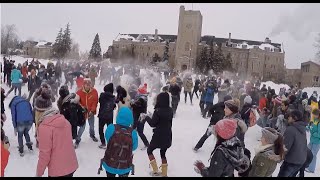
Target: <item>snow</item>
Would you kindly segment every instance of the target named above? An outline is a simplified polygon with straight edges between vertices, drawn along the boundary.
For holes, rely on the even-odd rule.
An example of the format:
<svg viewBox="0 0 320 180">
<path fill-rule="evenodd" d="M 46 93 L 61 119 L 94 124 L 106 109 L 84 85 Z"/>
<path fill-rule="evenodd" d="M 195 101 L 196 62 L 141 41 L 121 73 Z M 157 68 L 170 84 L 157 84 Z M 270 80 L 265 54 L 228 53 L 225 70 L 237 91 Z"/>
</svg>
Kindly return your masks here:
<svg viewBox="0 0 320 180">
<path fill-rule="evenodd" d="M 263 84 L 265 84 L 267 88 L 269 86 L 273 89 L 275 89 L 275 93 L 278 94 L 279 94 L 280 90 L 280 88 L 286 88 L 288 90 L 290 87 L 286 84 L 277 84 L 271 81 L 266 81 L 268 82 L 261 82 L 261 86 L 262 88 Z"/>
<path fill-rule="evenodd" d="M 39 47 L 45 46 L 48 42 L 44 41 L 40 41 L 42 42 L 38 42 L 36 46 Z M 50 44 L 49 46 L 51 46 Z"/>
<path fill-rule="evenodd" d="M 184 94 L 182 93 L 180 102 L 178 108 L 176 117 L 173 121 L 172 129 L 173 133 L 172 147 L 167 150 L 168 168 L 168 176 L 173 177 L 178 176 L 182 177 L 201 176 L 194 171 L 193 164 L 195 160 L 201 160 L 206 166 L 210 165 L 208 161 L 215 144 L 215 139 L 213 136 L 209 137 L 202 148 L 195 154 L 192 149 L 200 138 L 205 132 L 209 123 L 209 119 L 203 119 L 200 114 L 199 101 L 194 95 L 194 106 L 190 105 L 189 98 L 187 103 L 184 103 L 183 98 Z M 10 153 L 9 162 L 5 172 L 5 176 L 12 177 L 12 176 L 23 177 L 29 176 L 34 177 L 36 172 L 38 157 L 38 149 L 34 147 L 34 152 L 26 152 L 24 157 L 19 156 L 17 147 L 18 145 L 17 138 L 14 134 L 14 130 L 11 121 L 11 114 L 8 106 L 14 95 L 13 92 L 5 99 L 5 112 L 7 116 L 7 120 L 4 124 L 4 129 L 9 139 L 11 145 L 9 149 Z M 105 177 L 105 171 L 98 175 L 97 173 L 99 166 L 100 160 L 104 155 L 104 150 L 98 148 L 99 143 L 93 142 L 89 137 L 89 127 L 87 123 L 79 148 L 76 151 L 79 167 L 73 176 L 94 177 Z M 143 144 L 139 137 L 139 147 L 134 153 L 135 177 L 148 177 L 150 172 L 148 156 L 146 150 L 142 151 Z M 251 161 L 255 154 L 254 149 L 259 143 L 258 139 L 261 137 L 260 128 L 256 126 L 249 128 L 245 136 L 245 142 L 246 146 L 252 153 Z M 283 84 L 276 84 L 269 81 L 261 83 L 272 87 L 278 92 L 281 87 L 289 87 Z M 144 133 L 150 142 L 152 135 L 152 129 L 146 122 Z M 160 167 L 161 161 L 159 148 L 153 152 Z M 319 163 L 315 174 L 304 173 L 307 177 L 320 175 L 320 167 Z M 152 104 L 153 98 L 148 98 L 148 111 L 154 112 Z M 18 63 L 22 63 L 27 59 L 15 55 L 13 58 Z M 98 118 L 95 116 L 95 133 L 98 138 Z M 36 129 L 32 128 L 29 132 L 32 141 L 35 143 L 34 133 Z M 102 92 L 104 85 L 96 85 L 97 92 Z M 305 88 L 308 94 L 318 88 Z M 273 174 L 273 176 L 277 176 L 280 167 L 280 163 Z M 22 92 L 28 94 L 26 84 L 22 88 Z M 40 60 L 41 63 L 47 64 L 48 60 Z M 2 85 L 6 92 L 10 89 L 6 86 Z M 217 95 L 215 95 L 214 104 L 218 100 Z M 140 74 L 146 74 L 145 69 Z M 73 88 L 71 92 L 76 91 Z M 47 170 L 44 175 L 47 176 Z M 319 87 L 317 92 L 320 92 Z M 54 106 L 57 106 L 55 101 Z M 318 162 L 320 160 L 318 155 Z"/>
</svg>

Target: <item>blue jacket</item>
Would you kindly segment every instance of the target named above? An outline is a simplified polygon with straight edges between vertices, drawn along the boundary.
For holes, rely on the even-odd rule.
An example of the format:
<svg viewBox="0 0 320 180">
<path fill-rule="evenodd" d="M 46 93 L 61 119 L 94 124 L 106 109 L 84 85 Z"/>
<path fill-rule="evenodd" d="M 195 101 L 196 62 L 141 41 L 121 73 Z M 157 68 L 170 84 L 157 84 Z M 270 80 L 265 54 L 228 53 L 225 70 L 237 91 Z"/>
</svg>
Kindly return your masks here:
<svg viewBox="0 0 320 180">
<path fill-rule="evenodd" d="M 33 123 L 34 116 L 33 118 L 33 116 L 31 104 L 25 99 L 19 96 L 15 96 L 10 103 L 9 106 L 11 110 L 12 119 L 13 127 L 15 128 L 19 125 L 29 125 Z"/>
<path fill-rule="evenodd" d="M 124 126 L 129 127 L 133 124 L 133 115 L 131 110 L 127 107 L 121 107 L 118 114 L 116 118 L 116 124 Z M 105 163 L 103 161 L 102 167 L 108 172 L 113 174 L 117 174 L 122 175 L 130 172 L 132 169 L 131 167 L 126 169 L 118 169 L 110 167 Z M 105 132 L 105 137 L 107 142 L 108 142 L 114 133 L 115 129 L 115 128 L 114 124 L 110 124 L 107 128 Z M 138 145 L 138 137 L 137 132 L 138 131 L 134 130 L 132 132 L 132 137 L 133 147 L 132 149 L 133 151 L 137 149 Z"/>
<path fill-rule="evenodd" d="M 20 70 L 16 69 L 13 69 L 11 73 L 11 82 L 14 83 L 21 83 L 20 80 L 22 78 L 22 74 L 21 74 Z"/>
<path fill-rule="evenodd" d="M 310 128 L 310 143 L 315 144 L 320 144 L 320 135 L 319 120 L 316 120 L 315 118 L 314 122 L 311 123 Z"/>
<path fill-rule="evenodd" d="M 208 87 L 204 93 L 205 93 L 204 96 L 204 102 L 207 103 L 213 103 L 214 95 L 214 89 L 212 87 Z"/>
</svg>

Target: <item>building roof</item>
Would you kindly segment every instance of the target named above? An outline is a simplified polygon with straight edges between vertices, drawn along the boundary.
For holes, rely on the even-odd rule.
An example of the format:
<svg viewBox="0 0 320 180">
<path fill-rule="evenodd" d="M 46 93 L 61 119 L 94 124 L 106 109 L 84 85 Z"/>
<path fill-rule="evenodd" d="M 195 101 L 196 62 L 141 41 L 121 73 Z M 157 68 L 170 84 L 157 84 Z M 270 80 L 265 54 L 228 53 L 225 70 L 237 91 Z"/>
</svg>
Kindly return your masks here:
<svg viewBox="0 0 320 180">
<path fill-rule="evenodd" d="M 313 64 L 319 67 L 320 69 L 320 64 L 317 62 L 309 60 L 309 61 L 301 63 L 301 65 L 309 64 Z"/>
<path fill-rule="evenodd" d="M 275 49 L 279 49 L 280 52 L 283 52 L 281 46 L 282 48 L 281 44 L 277 43 L 271 43 L 259 41 L 246 40 L 240 39 L 231 39 L 231 42 L 237 44 L 236 48 L 242 48 L 242 45 L 247 45 L 246 49 L 250 49 L 255 47 L 253 46 L 258 46 L 260 49 L 265 50 L 265 48 L 270 48 L 272 52 Z M 116 42 L 117 41 L 121 39 L 125 39 L 129 40 L 130 39 L 135 42 L 139 41 L 138 39 L 142 37 L 147 39 L 143 41 L 146 42 L 148 38 L 152 40 L 153 40 L 155 35 L 153 34 L 118 34 L 120 35 L 116 38 Z M 224 43 L 228 42 L 228 38 L 217 38 L 219 37 L 204 35 L 206 36 L 202 36 L 200 42 L 204 42 L 209 45 L 212 41 L 218 44 Z M 165 40 L 169 40 L 169 42 L 175 42 L 177 38 L 177 35 L 175 35 L 158 34 L 160 41 L 160 42 L 164 42 Z"/>
</svg>

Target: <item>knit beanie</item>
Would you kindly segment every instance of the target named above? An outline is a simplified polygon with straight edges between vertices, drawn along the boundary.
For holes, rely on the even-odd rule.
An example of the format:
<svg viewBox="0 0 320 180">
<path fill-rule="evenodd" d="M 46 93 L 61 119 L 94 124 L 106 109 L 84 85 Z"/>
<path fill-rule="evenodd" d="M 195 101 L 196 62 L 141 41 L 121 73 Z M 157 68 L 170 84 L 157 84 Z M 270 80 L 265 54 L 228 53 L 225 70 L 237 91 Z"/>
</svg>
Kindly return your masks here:
<svg viewBox="0 0 320 180">
<path fill-rule="evenodd" d="M 263 128 L 261 129 L 262 135 L 268 144 L 274 144 L 274 143 L 278 138 L 279 134 L 276 130 L 272 128 L 266 127 L 267 128 Z"/>
<path fill-rule="evenodd" d="M 232 100 L 232 97 L 230 95 L 226 95 L 224 98 L 224 102 L 229 101 L 227 100 Z"/>
<path fill-rule="evenodd" d="M 252 99 L 251 96 L 247 95 L 244 99 L 244 103 L 251 104 L 252 103 Z"/>
<path fill-rule="evenodd" d="M 68 86 L 67 85 L 64 85 L 60 87 L 59 91 L 59 95 L 60 95 L 62 99 L 66 97 L 66 96 L 70 94 L 69 93 Z"/>
<path fill-rule="evenodd" d="M 35 99 L 35 108 L 40 111 L 44 111 L 52 107 L 51 97 L 52 95 L 51 87 L 47 83 L 43 83 L 40 88 L 39 91 L 40 91 L 40 95 Z"/>
<path fill-rule="evenodd" d="M 282 101 L 282 98 L 279 96 L 278 95 L 275 99 L 275 103 L 281 105 Z"/>
<path fill-rule="evenodd" d="M 227 140 L 233 137 L 234 136 L 236 131 L 237 125 L 236 121 L 232 119 L 223 119 L 219 121 L 214 125 L 214 128 L 217 135 L 223 139 Z"/>
<path fill-rule="evenodd" d="M 103 90 L 105 91 L 103 92 L 110 92 L 112 95 L 114 91 L 114 88 L 113 83 L 110 83 L 106 85 Z"/>
<path fill-rule="evenodd" d="M 229 109 L 234 113 L 237 113 L 239 110 L 239 104 L 234 100 L 229 100 L 224 102 L 225 106 Z"/>
<path fill-rule="evenodd" d="M 141 94 L 147 94 L 147 85 L 146 82 L 143 86 L 138 89 L 138 93 Z"/>
</svg>

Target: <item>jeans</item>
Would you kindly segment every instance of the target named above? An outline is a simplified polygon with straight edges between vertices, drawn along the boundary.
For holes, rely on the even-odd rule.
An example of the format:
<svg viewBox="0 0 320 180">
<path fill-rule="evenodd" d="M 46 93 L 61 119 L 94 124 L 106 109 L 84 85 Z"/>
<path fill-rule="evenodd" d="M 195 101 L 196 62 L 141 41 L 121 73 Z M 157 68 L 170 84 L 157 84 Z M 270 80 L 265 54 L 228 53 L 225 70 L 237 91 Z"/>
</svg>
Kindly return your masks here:
<svg viewBox="0 0 320 180">
<path fill-rule="evenodd" d="M 92 116 L 88 118 L 89 127 L 89 131 L 90 137 L 94 137 L 95 136 L 94 127 L 94 115 L 92 115 Z M 84 125 L 79 128 L 78 135 L 76 139 L 76 140 L 80 142 L 81 141 L 81 137 L 83 133 L 85 130 L 86 122 Z"/>
<path fill-rule="evenodd" d="M 313 155 L 313 158 L 308 168 L 308 170 L 312 171 L 310 172 L 315 172 L 316 165 L 317 159 L 317 154 L 320 148 L 320 144 L 316 144 L 310 143 L 309 142 L 308 147 L 311 151 Z"/>
<path fill-rule="evenodd" d="M 144 133 L 143 134 L 145 122 L 141 122 L 139 121 L 137 125 L 137 128 L 138 134 L 143 142 L 145 146 L 149 146 L 149 143 Z"/>
<path fill-rule="evenodd" d="M 190 100 L 192 104 L 192 96 L 191 92 L 184 91 L 185 97 L 185 104 L 187 101 L 187 96 L 189 93 Z"/>
<path fill-rule="evenodd" d="M 11 88 L 7 93 L 8 96 L 14 89 L 14 93 L 16 96 L 16 91 L 18 88 L 19 94 L 20 97 L 21 95 L 21 83 L 12 83 L 12 87 Z"/>
<path fill-rule="evenodd" d="M 27 145 L 28 144 L 30 144 L 30 138 L 29 133 L 28 133 L 32 126 L 32 124 L 28 125 L 19 125 L 17 126 L 18 140 L 19 147 L 22 148 L 23 146 L 23 136 L 25 137 Z"/>
<path fill-rule="evenodd" d="M 209 130 L 206 130 L 206 131 L 199 141 L 198 142 L 195 147 L 196 149 L 200 149 L 203 145 L 207 138 L 208 139 L 210 137 L 211 133 L 208 135 L 207 131 Z"/>
<path fill-rule="evenodd" d="M 279 177 L 294 177 L 294 174 L 304 165 L 300 165 L 288 163 L 284 161 L 280 168 L 280 170 L 278 176 Z"/>
</svg>

